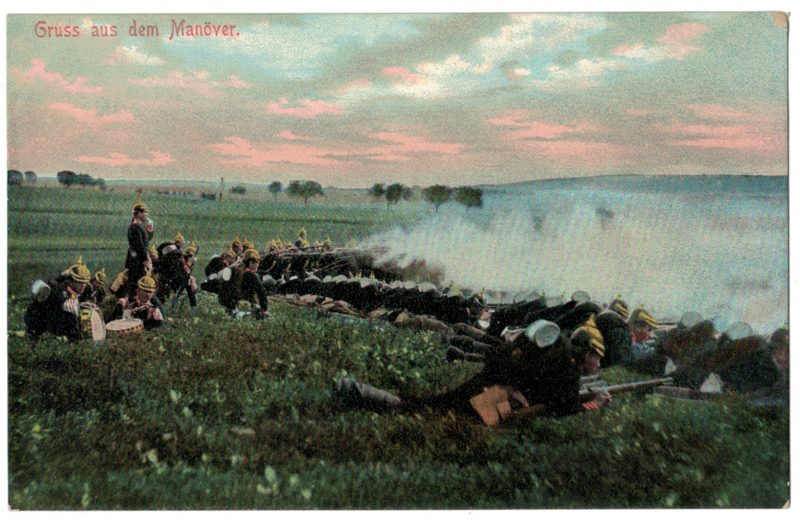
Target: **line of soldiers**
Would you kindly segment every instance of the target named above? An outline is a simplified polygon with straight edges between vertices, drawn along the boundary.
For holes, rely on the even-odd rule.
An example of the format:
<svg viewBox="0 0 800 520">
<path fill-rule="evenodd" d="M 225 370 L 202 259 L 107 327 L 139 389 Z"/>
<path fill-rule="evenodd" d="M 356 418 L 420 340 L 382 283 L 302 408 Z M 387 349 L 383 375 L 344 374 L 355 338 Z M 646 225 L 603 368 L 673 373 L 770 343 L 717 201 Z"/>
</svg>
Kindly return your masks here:
<svg viewBox="0 0 800 520">
<path fill-rule="evenodd" d="M 771 387 L 788 381 L 788 328 L 777 331 L 769 340 L 750 334 L 718 334 L 711 322 L 688 317 L 666 328 L 641 307 L 630 312 L 626 303 L 618 297 L 605 308 L 591 301 L 587 293 L 576 292 L 569 302 L 543 296 L 495 309 L 488 307 L 481 293 L 464 296 L 457 290 L 398 280 L 388 283 L 373 277 L 333 275 L 337 267 L 329 240 L 315 247 L 315 265 L 310 268 L 309 244 L 303 229 L 293 244 L 271 241 L 262 257 L 251 241 L 234 238 L 229 249 L 209 261 L 201 289 L 218 295 L 218 301 L 232 317 L 268 317 L 268 295 L 313 295 L 317 298 L 344 303 L 358 315 L 390 320 L 395 324 L 442 331 L 446 359 L 481 362 L 485 366 L 475 377 L 445 394 L 430 396 L 395 396 L 354 380 L 344 379 L 335 392 L 343 405 L 407 410 L 425 406 L 436 408 L 465 406 L 485 388 L 493 388 L 490 400 L 502 398 L 496 406 L 523 406 L 531 402 L 544 404 L 548 414 L 559 415 L 603 406 L 610 397 L 598 394 L 590 403 L 577 400 L 578 388 L 575 383 L 581 376 L 595 373 L 602 359 L 604 367 L 622 363 L 658 374 L 671 373 L 678 383 L 692 388 L 701 386 L 710 373 L 718 374 L 728 387 L 741 392 Z M 191 274 L 198 250 L 194 242 L 185 247 L 185 239 L 180 233 L 172 240 L 152 248 L 153 224 L 143 203 L 137 199 L 129 229 L 125 269 L 107 289 L 104 269 L 92 275 L 80 259 L 48 283 L 38 280 L 32 289 L 33 301 L 24 315 L 28 337 L 35 339 L 47 331 L 73 339 L 80 338 L 79 309 L 83 301 L 103 305 L 114 302 L 110 318 L 135 317 L 142 319 L 147 329 L 163 323 L 164 311 L 162 301 L 185 291 L 193 309 L 197 306 L 197 284 Z M 249 301 L 251 312 L 245 311 L 241 301 Z"/>
</svg>

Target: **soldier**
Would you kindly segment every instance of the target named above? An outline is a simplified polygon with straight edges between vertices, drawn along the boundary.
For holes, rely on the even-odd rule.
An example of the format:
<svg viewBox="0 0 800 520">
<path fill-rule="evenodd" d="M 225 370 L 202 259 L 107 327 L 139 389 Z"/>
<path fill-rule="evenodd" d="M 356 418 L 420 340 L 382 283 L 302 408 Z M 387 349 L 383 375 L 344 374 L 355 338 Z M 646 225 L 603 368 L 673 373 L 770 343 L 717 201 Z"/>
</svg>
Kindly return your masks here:
<svg viewBox="0 0 800 520">
<path fill-rule="evenodd" d="M 240 260 L 243 253 L 243 246 L 242 242 L 238 237 L 238 235 L 236 235 L 233 240 L 231 244 L 231 248 L 236 256 L 236 260 Z"/>
<path fill-rule="evenodd" d="M 219 273 L 227 267 L 231 266 L 235 260 L 235 253 L 230 247 L 226 252 L 221 255 L 212 258 L 207 265 L 204 272 L 207 278 L 201 285 L 201 289 L 207 292 L 215 293 L 215 294 L 219 293 L 220 287 L 222 282 L 219 278 Z"/>
<path fill-rule="evenodd" d="M 56 336 L 64 336 L 70 341 L 80 340 L 79 299 L 91 278 L 91 274 L 80 258 L 65 271 L 66 276 L 60 276 L 46 284 L 41 280 L 36 280 L 32 287 L 33 300 L 24 314 L 24 321 L 26 325 L 26 336 L 30 341 L 35 341 L 45 332 L 49 332 Z"/>
<path fill-rule="evenodd" d="M 128 250 L 124 267 L 128 270 L 127 275 L 127 289 L 126 293 L 130 297 L 136 293 L 137 286 L 137 282 L 152 266 L 151 260 L 149 256 L 149 241 L 148 232 L 145 227 L 150 222 L 145 204 L 137 196 L 137 201 L 132 208 L 133 212 L 133 217 L 128 229 L 127 235 L 128 241 Z"/>
<path fill-rule="evenodd" d="M 85 288 L 79 299 L 82 302 L 86 301 L 94 303 L 101 307 L 109 296 L 108 290 L 107 290 L 105 285 L 106 275 L 104 268 L 96 272 L 95 272 L 90 281 Z"/>
<path fill-rule="evenodd" d="M 154 296 L 156 289 L 156 281 L 147 273 L 137 281 L 137 290 L 133 296 L 118 299 L 116 308 L 112 315 L 111 320 L 123 318 L 137 318 L 142 320 L 145 329 L 149 330 L 160 327 L 163 323 L 163 313 Z"/>
<path fill-rule="evenodd" d="M 297 241 L 295 241 L 294 246 L 299 249 L 309 247 L 309 243 L 306 236 L 306 230 L 302 227 L 298 233 Z"/>
<path fill-rule="evenodd" d="M 176 252 L 180 252 L 185 242 L 185 239 L 179 231 L 172 241 L 167 241 L 163 242 L 158 246 L 157 251 L 159 257 L 164 257 L 169 254 Z"/>
<path fill-rule="evenodd" d="M 242 267 L 231 267 L 231 278 L 221 284 L 218 301 L 233 316 L 238 319 L 246 315 L 238 307 L 240 300 L 252 301 L 257 299 L 257 304 L 253 304 L 253 316 L 257 318 L 265 318 L 269 317 L 267 293 L 257 275 L 257 268 L 259 261 L 259 255 L 256 250 L 252 249 L 245 252 Z"/>
<path fill-rule="evenodd" d="M 383 411 L 387 410 L 414 411 L 427 407 L 440 411 L 453 410 L 464 412 L 470 410 L 476 397 L 490 392 L 495 385 L 502 385 L 509 396 L 520 405 L 541 404 L 545 415 L 557 416 L 601 408 L 612 399 L 607 393 L 598 394 L 592 401 L 582 402 L 580 395 L 580 376 L 596 373 L 604 353 L 604 346 L 586 331 L 578 330 L 569 341 L 563 334 L 548 348 L 540 348 L 525 338 L 496 350 L 487 357 L 483 370 L 454 389 L 438 394 L 417 397 L 413 396 L 400 397 L 349 378 L 342 379 L 335 392 L 339 404 L 345 407 L 357 407 Z"/>
<path fill-rule="evenodd" d="M 608 367 L 616 365 L 623 362 L 627 357 L 631 349 L 632 341 L 630 332 L 627 322 L 629 315 L 627 304 L 618 297 L 610 303 L 608 308 L 599 313 L 595 318 L 595 322 L 603 337 L 604 343 L 606 347 L 606 354 L 603 361 L 604 366 Z"/>
<path fill-rule="evenodd" d="M 194 264 L 197 248 L 193 241 L 184 252 L 177 248 L 171 250 L 158 260 L 158 272 L 159 278 L 157 283 L 158 289 L 157 293 L 159 300 L 165 301 L 174 291 L 177 298 L 181 291 L 185 290 L 192 309 L 196 308 L 197 304 L 196 297 L 196 283 L 191 273 Z M 173 303 L 173 307 L 177 299 Z"/>
<path fill-rule="evenodd" d="M 627 363 L 635 363 L 652 356 L 656 350 L 654 342 L 654 332 L 659 326 L 657 320 L 652 316 L 642 307 L 638 307 L 630 315 L 628 322 L 631 338 L 631 348 L 627 355 L 623 357 L 623 361 Z"/>
</svg>

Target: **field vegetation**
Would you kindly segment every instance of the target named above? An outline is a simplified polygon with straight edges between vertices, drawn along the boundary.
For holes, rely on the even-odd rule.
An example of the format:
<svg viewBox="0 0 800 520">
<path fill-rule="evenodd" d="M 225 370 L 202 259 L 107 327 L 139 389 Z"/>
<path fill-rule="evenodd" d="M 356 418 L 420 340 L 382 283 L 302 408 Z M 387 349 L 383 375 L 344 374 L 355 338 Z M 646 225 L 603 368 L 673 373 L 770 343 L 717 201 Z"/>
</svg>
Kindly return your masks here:
<svg viewBox="0 0 800 520">
<path fill-rule="evenodd" d="M 469 376 L 479 365 L 446 362 L 440 336 L 324 318 L 311 311 L 273 302 L 269 322 L 230 321 L 211 295 L 202 295 L 196 316 L 184 306 L 168 319 L 166 327 L 131 340 L 109 340 L 95 347 L 89 340 L 73 344 L 48 336 L 33 346 L 14 333 L 22 330 L 28 283 L 35 277 L 50 277 L 81 254 L 92 269 L 102 262 L 110 272 L 123 263 L 131 194 L 11 187 L 8 205 L 9 282 L 8 319 L 9 501 L 13 509 L 321 509 L 704 507 L 779 508 L 789 500 L 789 409 L 757 408 L 732 398 L 718 401 L 683 401 L 656 395 L 627 395 L 598 412 L 557 419 L 540 418 L 490 431 L 474 417 L 426 413 L 407 415 L 338 409 L 331 389 L 345 374 L 390 390 L 417 393 L 444 389 Z M 291 239 L 302 226 L 312 241 L 329 237 L 336 244 L 357 240 L 392 225 L 407 225 L 428 213 L 413 205 L 400 205 L 390 212 L 375 204 L 352 205 L 215 202 L 151 196 L 144 198 L 156 223 L 156 243 L 179 232 L 200 245 L 202 258 L 219 251 L 237 234 L 245 235 L 262 248 L 271 237 Z M 644 377 L 618 368 L 606 372 L 609 382 L 630 381 Z"/>
</svg>

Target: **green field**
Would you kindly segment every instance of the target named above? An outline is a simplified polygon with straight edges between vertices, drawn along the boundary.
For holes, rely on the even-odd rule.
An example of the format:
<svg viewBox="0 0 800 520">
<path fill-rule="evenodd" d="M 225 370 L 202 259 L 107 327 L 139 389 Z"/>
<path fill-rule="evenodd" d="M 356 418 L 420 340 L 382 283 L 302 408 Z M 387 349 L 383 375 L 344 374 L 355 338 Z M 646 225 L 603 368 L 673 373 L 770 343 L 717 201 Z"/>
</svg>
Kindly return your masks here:
<svg viewBox="0 0 800 520">
<path fill-rule="evenodd" d="M 195 317 L 185 307 L 169 319 L 167 328 L 143 335 L 138 342 L 110 340 L 96 348 L 89 341 L 71 345 L 53 337 L 39 342 L 34 348 L 13 333 L 8 341 L 9 419 L 9 501 L 14 509 L 252 509 L 730 507 L 781 508 L 789 498 L 789 409 L 756 408 L 734 399 L 710 402 L 675 400 L 656 395 L 624 396 L 602 411 L 557 419 L 540 418 L 490 431 L 473 418 L 432 413 L 406 415 L 336 410 L 331 385 L 346 374 L 394 391 L 423 392 L 446 388 L 479 368 L 473 364 L 446 364 L 438 335 L 354 325 L 319 317 L 312 311 L 273 303 L 269 323 L 227 320 L 212 295 L 203 295 Z M 22 331 L 27 287 L 33 277 L 50 277 L 81 253 L 91 268 L 102 263 L 111 271 L 122 266 L 131 200 L 129 194 L 17 188 L 9 190 L 9 331 Z M 214 202 L 145 195 L 156 225 L 156 243 L 178 231 L 201 244 L 201 257 L 217 251 L 237 233 L 255 240 L 260 249 L 271 237 L 291 238 L 304 226 L 312 241 L 329 237 L 337 244 L 362 238 L 396 223 L 410 223 L 431 211 L 421 204 L 401 204 L 389 211 L 380 204 L 342 205 L 317 200 L 313 204 Z M 609 381 L 629 381 L 643 376 L 615 368 L 606 374 Z"/>
</svg>

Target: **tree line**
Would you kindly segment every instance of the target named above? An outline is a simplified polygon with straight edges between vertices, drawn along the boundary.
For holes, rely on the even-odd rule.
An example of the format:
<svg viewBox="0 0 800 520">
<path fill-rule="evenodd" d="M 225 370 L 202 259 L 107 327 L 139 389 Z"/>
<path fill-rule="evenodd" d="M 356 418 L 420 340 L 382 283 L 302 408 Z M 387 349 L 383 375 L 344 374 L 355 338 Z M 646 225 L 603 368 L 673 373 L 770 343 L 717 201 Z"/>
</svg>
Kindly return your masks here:
<svg viewBox="0 0 800 520">
<path fill-rule="evenodd" d="M 443 185 L 434 185 L 422 190 L 423 198 L 433 205 L 438 213 L 440 206 L 453 199 L 468 209 L 482 206 L 482 200 L 483 192 L 480 188 L 466 187 L 451 188 Z M 386 198 L 387 208 L 391 205 L 395 205 L 401 200 L 413 200 L 414 193 L 411 189 L 398 183 L 387 186 L 381 183 L 376 183 L 367 192 L 374 198 L 378 200 Z"/>
<path fill-rule="evenodd" d="M 17 170 L 8 170 L 8 176 L 7 185 L 23 185 L 23 179 L 25 184 L 35 184 L 38 180 L 37 174 L 32 171 L 27 171 L 23 173 Z"/>
</svg>

